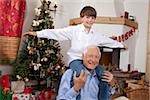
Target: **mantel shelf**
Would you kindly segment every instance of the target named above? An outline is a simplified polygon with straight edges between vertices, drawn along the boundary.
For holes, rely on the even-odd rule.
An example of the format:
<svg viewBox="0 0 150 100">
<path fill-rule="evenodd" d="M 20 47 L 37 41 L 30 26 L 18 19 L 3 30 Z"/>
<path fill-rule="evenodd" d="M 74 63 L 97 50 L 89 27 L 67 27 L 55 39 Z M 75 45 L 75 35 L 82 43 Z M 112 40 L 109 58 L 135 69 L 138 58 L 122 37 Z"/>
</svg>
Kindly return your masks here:
<svg viewBox="0 0 150 100">
<path fill-rule="evenodd" d="M 96 21 L 95 23 L 100 24 L 115 24 L 124 25 L 136 28 L 137 30 L 138 26 L 138 23 L 134 21 L 131 21 L 131 20 L 119 17 L 98 17 L 97 16 Z M 82 23 L 80 22 L 80 18 L 74 18 L 70 20 L 70 25 L 74 25 Z"/>
</svg>

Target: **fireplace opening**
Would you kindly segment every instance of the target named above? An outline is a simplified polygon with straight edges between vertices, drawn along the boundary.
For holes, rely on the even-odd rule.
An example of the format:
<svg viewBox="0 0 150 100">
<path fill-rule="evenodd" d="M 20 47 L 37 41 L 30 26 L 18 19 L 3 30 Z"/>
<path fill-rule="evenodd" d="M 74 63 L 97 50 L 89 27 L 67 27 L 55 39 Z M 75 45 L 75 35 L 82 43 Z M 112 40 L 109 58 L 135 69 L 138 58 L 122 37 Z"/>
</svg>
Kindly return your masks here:
<svg viewBox="0 0 150 100">
<path fill-rule="evenodd" d="M 113 48 L 103 47 L 99 47 L 101 52 L 100 66 L 101 65 L 103 65 L 107 67 L 113 67 L 108 69 L 112 70 L 118 70 L 119 69 L 120 59 L 120 52 L 121 48 Z"/>
</svg>

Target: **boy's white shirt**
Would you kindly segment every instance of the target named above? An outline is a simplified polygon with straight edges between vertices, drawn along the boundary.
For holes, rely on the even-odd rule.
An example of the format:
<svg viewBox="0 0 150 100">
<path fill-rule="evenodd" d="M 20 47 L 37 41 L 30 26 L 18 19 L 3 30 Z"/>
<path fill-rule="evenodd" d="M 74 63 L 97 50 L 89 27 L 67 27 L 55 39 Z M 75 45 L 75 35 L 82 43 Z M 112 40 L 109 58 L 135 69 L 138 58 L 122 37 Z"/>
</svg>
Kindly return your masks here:
<svg viewBox="0 0 150 100">
<path fill-rule="evenodd" d="M 70 40 L 71 42 L 71 46 L 67 53 L 69 57 L 68 65 L 71 61 L 72 61 L 76 59 L 82 59 L 82 53 L 86 47 L 91 45 L 104 46 L 114 48 L 123 48 L 124 46 L 124 45 L 114 40 L 110 39 L 110 38 L 105 36 L 102 34 L 95 31 L 91 28 L 89 32 L 87 32 L 86 33 L 85 28 L 83 24 L 78 24 L 80 25 L 65 27 L 67 28 L 57 29 L 46 29 L 41 31 L 37 31 L 37 37 L 41 38 L 45 38 L 59 40 L 59 41 Z"/>
</svg>

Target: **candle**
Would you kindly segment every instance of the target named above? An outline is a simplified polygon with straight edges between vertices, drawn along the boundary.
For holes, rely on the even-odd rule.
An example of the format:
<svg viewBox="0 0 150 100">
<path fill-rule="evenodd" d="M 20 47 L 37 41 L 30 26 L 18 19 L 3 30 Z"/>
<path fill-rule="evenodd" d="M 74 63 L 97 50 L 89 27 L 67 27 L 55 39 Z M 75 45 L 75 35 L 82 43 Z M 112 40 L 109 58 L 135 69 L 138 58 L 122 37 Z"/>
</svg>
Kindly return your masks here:
<svg viewBox="0 0 150 100">
<path fill-rule="evenodd" d="M 57 2 L 55 2 L 54 7 L 56 10 L 57 6 Z"/>
</svg>

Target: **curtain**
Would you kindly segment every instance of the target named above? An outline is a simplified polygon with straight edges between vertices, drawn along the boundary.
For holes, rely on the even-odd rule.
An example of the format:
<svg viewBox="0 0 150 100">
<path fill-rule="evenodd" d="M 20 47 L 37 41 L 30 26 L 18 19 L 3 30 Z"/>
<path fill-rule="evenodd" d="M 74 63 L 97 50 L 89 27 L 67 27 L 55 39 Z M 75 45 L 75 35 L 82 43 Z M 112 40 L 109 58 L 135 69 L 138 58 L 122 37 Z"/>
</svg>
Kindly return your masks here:
<svg viewBox="0 0 150 100">
<path fill-rule="evenodd" d="M 0 63 L 7 63 L 12 61 L 15 60 L 18 52 L 20 41 L 22 30 L 24 18 L 25 9 L 26 1 L 24 0 L 0 0 Z"/>
</svg>

